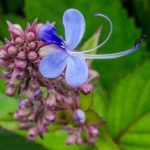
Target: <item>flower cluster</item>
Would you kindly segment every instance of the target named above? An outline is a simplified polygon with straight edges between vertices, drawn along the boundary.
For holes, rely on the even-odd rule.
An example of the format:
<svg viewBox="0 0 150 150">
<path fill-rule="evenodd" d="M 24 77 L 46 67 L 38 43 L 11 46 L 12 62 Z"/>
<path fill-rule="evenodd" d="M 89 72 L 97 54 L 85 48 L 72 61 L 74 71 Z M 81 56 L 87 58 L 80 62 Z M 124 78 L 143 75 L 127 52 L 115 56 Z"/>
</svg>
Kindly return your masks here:
<svg viewBox="0 0 150 150">
<path fill-rule="evenodd" d="M 100 16 L 106 19 L 110 25 L 110 32 L 106 40 L 96 47 L 91 49 L 80 52 L 75 51 L 75 49 L 81 40 L 85 30 L 85 21 L 83 15 L 77 10 L 73 9 L 69 9 L 64 13 L 63 22 L 65 29 L 65 40 L 60 37 L 57 33 L 53 23 L 51 25 L 48 21 L 46 24 L 38 23 L 36 19 L 31 25 L 28 23 L 24 32 L 20 25 L 8 22 L 9 31 L 11 36 L 11 40 L 5 39 L 5 43 L 4 46 L 0 46 L 0 66 L 3 70 L 0 78 L 6 80 L 6 94 L 13 97 L 16 93 L 18 97 L 18 109 L 14 116 L 16 120 L 20 121 L 20 129 L 28 129 L 28 139 L 32 140 L 37 136 L 43 137 L 43 134 L 49 130 L 49 125 L 58 124 L 63 130 L 67 131 L 69 135 L 66 143 L 71 144 L 75 143 L 80 144 L 84 142 L 94 143 L 99 134 L 98 128 L 104 121 L 99 121 L 92 123 L 87 121 L 86 114 L 80 106 L 80 94 L 82 93 L 86 95 L 93 90 L 93 86 L 91 83 L 92 79 L 98 76 L 97 72 L 90 69 L 90 63 L 88 63 L 87 59 L 96 59 L 117 58 L 131 53 L 138 49 L 142 40 L 142 39 L 137 41 L 133 48 L 125 51 L 113 54 L 86 54 L 93 51 L 94 51 L 106 43 L 112 32 L 112 24 L 109 18 L 102 14 L 96 14 L 96 16 Z M 86 136 L 82 136 L 82 132 L 86 132 Z"/>
</svg>

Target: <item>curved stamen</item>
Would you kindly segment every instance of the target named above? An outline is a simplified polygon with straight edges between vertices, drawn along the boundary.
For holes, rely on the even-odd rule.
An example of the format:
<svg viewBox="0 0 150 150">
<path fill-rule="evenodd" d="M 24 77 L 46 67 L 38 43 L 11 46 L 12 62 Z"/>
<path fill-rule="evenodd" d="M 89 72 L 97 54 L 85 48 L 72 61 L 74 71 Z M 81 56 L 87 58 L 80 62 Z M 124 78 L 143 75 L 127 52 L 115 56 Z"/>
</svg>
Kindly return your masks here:
<svg viewBox="0 0 150 150">
<path fill-rule="evenodd" d="M 94 51 L 103 46 L 109 39 L 112 33 L 113 26 L 111 21 L 108 17 L 103 14 L 97 13 L 99 14 L 95 14 L 95 16 L 100 16 L 107 20 L 109 23 L 110 27 L 110 31 L 106 39 L 100 44 L 98 46 L 88 50 L 85 50 L 81 52 L 76 52 L 79 53 L 84 53 L 82 54 Z"/>
<path fill-rule="evenodd" d="M 140 47 L 141 43 L 140 41 L 138 42 L 134 45 L 135 46 L 131 48 L 131 49 L 123 51 L 124 52 L 120 52 L 111 54 L 80 54 L 82 53 L 78 54 L 80 53 L 75 53 L 71 52 L 72 55 L 75 55 L 84 57 L 86 59 L 111 59 L 120 57 L 131 54 L 132 53 L 138 49 Z"/>
</svg>

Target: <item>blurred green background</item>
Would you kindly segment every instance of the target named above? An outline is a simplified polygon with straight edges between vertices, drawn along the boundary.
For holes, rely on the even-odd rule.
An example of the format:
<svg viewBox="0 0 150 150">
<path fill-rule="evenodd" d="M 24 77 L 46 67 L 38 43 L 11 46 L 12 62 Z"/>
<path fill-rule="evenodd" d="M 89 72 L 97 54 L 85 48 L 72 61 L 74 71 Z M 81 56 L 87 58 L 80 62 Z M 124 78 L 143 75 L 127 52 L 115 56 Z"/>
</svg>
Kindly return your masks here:
<svg viewBox="0 0 150 150">
<path fill-rule="evenodd" d="M 101 76 L 97 81 L 94 94 L 94 103 L 90 107 L 106 120 L 106 125 L 100 130 L 101 134 L 95 145 L 91 146 L 84 145 L 80 146 L 72 145 L 74 146 L 69 146 L 65 145 L 65 138 L 68 135 L 61 131 L 51 132 L 44 136 L 44 140 L 38 139 L 34 142 L 28 142 L 25 137 L 26 133 L 18 130 L 18 123 L 12 120 L 11 115 L 17 108 L 17 100 L 14 98 L 9 98 L 4 95 L 4 82 L 0 81 L 0 127 L 0 150 L 4 149 L 11 150 L 24 150 L 22 149 L 33 150 L 35 149 L 40 150 L 44 149 L 53 150 L 103 150 L 150 150 L 150 58 L 149 54 L 150 50 L 150 0 L 75 0 L 27 0 L 0 0 L 0 39 L 2 42 L 4 37 L 10 38 L 7 28 L 6 20 L 10 20 L 11 22 L 20 24 L 25 28 L 26 22 L 31 22 L 36 18 L 45 23 L 48 19 L 51 22 L 55 21 L 57 30 L 59 34 L 64 35 L 62 20 L 63 12 L 69 8 L 75 8 L 79 10 L 84 14 L 86 21 L 86 31 L 83 39 L 79 47 L 81 47 L 97 30 L 101 26 L 102 28 L 99 42 L 103 41 L 109 31 L 109 27 L 107 22 L 100 18 L 96 18 L 92 15 L 96 12 L 104 13 L 113 21 L 113 33 L 110 39 L 102 48 L 97 51 L 97 53 L 111 53 L 125 50 L 133 46 L 135 40 L 141 36 L 141 34 L 146 34 L 147 38 L 141 48 L 135 53 L 125 57 L 113 60 L 97 60 L 93 61 L 93 68 L 99 72 Z M 89 97 L 87 100 L 83 100 L 84 105 L 89 104 Z"/>
</svg>

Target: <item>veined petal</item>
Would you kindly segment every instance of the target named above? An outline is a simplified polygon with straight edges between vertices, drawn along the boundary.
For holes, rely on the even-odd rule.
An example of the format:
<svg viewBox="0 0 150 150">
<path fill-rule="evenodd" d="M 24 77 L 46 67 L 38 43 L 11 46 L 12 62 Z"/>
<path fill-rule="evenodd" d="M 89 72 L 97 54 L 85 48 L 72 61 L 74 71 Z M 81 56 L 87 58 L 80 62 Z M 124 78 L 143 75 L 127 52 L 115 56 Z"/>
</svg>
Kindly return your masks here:
<svg viewBox="0 0 150 150">
<path fill-rule="evenodd" d="M 39 66 L 40 73 L 45 77 L 50 78 L 55 78 L 57 77 L 62 73 L 66 66 L 68 55 L 69 54 L 65 53 L 67 52 L 61 49 L 56 49 L 58 50 L 54 49 L 56 50 L 49 52 L 49 54 L 42 59 Z"/>
<path fill-rule="evenodd" d="M 85 22 L 84 17 L 78 10 L 74 9 L 67 9 L 69 10 L 65 11 L 63 18 L 63 23 L 65 28 L 65 32 L 66 42 L 67 49 L 72 50 L 77 47 L 77 46 L 81 40 L 83 36 L 85 29 Z"/>
<path fill-rule="evenodd" d="M 66 71 L 66 81 L 70 86 L 74 87 L 78 87 L 85 83 L 87 81 L 88 77 L 88 69 L 87 64 L 84 58 L 83 57 L 75 56 L 70 56 L 69 55 L 68 60 Z"/>
</svg>

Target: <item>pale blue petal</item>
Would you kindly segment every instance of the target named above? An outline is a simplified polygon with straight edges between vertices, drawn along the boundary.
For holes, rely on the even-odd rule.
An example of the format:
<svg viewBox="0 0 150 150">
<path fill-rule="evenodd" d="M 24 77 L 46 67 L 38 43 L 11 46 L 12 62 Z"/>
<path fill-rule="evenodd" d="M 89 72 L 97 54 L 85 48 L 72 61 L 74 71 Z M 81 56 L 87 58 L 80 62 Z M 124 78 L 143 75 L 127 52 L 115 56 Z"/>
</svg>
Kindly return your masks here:
<svg viewBox="0 0 150 150">
<path fill-rule="evenodd" d="M 84 58 L 83 57 L 75 56 L 70 56 L 69 58 L 68 56 L 68 61 L 66 70 L 66 74 L 65 79 L 66 77 L 66 81 L 70 86 L 74 87 L 78 87 L 85 83 L 87 81 L 88 77 L 88 69 L 87 64 Z"/>
<path fill-rule="evenodd" d="M 77 46 L 81 40 L 83 36 L 85 29 L 85 22 L 84 17 L 78 10 L 74 9 L 67 9 L 69 10 L 65 11 L 63 18 L 63 22 L 65 29 L 66 45 L 69 50 L 72 50 L 77 47 Z"/>
<path fill-rule="evenodd" d="M 66 66 L 68 55 L 69 54 L 65 53 L 67 52 L 61 49 L 56 49 L 58 50 L 54 49 L 56 50 L 52 51 L 46 56 L 41 60 L 39 67 L 40 72 L 44 77 L 51 78 L 55 78 L 57 77 L 62 73 Z"/>
</svg>

